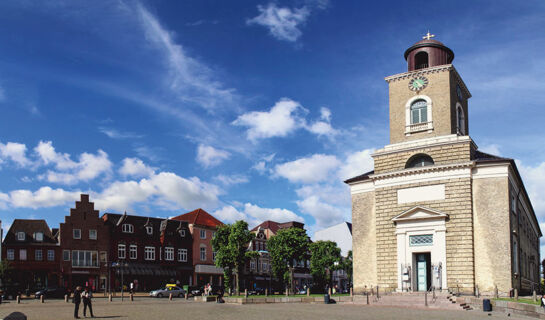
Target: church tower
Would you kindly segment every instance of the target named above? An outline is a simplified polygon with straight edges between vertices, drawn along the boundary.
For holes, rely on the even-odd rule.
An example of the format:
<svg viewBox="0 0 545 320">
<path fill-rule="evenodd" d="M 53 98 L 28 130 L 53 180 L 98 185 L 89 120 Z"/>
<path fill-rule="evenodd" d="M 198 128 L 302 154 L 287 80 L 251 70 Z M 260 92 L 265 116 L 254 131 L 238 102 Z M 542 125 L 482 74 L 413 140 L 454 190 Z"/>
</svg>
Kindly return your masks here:
<svg viewBox="0 0 545 320">
<path fill-rule="evenodd" d="M 407 72 L 386 77 L 389 88 L 390 143 L 373 154 L 374 170 L 345 181 L 350 187 L 352 199 L 354 290 L 359 293 L 377 285 L 387 291 L 426 291 L 433 287 L 438 290 L 450 289 L 473 294 L 478 286 L 482 292 L 493 292 L 495 287 L 505 294 L 512 288 L 529 291 L 539 280 L 539 225 L 513 160 L 480 152 L 469 135 L 468 102 L 471 94 L 453 65 L 454 52 L 428 33 L 425 37 L 408 48 L 404 55 L 407 65 Z M 522 238 L 520 232 L 521 222 L 527 227 Z"/>
</svg>

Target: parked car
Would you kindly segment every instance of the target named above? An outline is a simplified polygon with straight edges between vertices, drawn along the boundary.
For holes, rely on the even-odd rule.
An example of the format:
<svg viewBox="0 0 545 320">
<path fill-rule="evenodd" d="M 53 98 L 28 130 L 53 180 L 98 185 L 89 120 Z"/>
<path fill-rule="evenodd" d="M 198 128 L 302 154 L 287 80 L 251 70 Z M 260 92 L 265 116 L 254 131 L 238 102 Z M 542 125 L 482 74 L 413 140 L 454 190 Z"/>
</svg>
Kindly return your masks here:
<svg viewBox="0 0 545 320">
<path fill-rule="evenodd" d="M 3 300 L 15 300 L 17 295 L 21 295 L 22 293 L 22 291 L 18 288 L 14 286 L 7 286 L 2 289 L 3 292 L 2 295 Z"/>
<path fill-rule="evenodd" d="M 171 293 L 173 297 L 179 297 L 184 296 L 186 292 L 181 288 L 176 286 L 173 286 L 169 287 L 165 287 L 160 289 L 154 290 L 150 292 L 150 296 L 159 298 L 164 297 L 169 297 Z"/>
<path fill-rule="evenodd" d="M 35 298 L 38 299 L 43 295 L 45 299 L 56 298 L 64 298 L 65 294 L 67 294 L 68 293 L 66 289 L 62 287 L 48 287 L 50 288 L 45 288 L 35 292 Z"/>
<path fill-rule="evenodd" d="M 202 295 L 204 291 L 202 287 L 199 287 L 193 286 L 188 288 L 189 291 L 192 296 L 200 296 Z"/>
<path fill-rule="evenodd" d="M 265 289 L 261 288 L 255 288 L 248 291 L 249 296 L 250 295 L 264 295 L 265 293 Z"/>
</svg>

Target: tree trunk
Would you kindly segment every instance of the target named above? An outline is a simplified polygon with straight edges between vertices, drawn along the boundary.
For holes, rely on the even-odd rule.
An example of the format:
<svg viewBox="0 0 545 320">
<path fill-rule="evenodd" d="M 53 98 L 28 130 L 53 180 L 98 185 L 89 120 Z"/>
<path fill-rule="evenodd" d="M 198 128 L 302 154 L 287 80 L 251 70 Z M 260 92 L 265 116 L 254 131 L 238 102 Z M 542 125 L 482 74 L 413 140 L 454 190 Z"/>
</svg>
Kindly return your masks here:
<svg viewBox="0 0 545 320">
<path fill-rule="evenodd" d="M 290 267 L 290 288 L 292 293 L 296 292 L 295 291 L 294 282 L 294 268 L 292 267 Z"/>
<path fill-rule="evenodd" d="M 240 295 L 240 291 L 239 276 L 239 271 L 237 266 L 235 269 L 235 291 L 237 296 Z"/>
</svg>

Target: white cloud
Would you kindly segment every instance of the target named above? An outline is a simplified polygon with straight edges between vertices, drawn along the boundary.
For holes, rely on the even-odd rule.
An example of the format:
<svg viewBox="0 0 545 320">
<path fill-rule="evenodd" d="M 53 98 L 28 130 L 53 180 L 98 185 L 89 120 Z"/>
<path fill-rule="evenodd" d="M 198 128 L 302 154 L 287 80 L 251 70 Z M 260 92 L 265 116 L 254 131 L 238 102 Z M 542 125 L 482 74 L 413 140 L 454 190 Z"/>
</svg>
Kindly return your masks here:
<svg viewBox="0 0 545 320">
<path fill-rule="evenodd" d="M 338 207 L 329 204 L 320 200 L 319 196 L 312 196 L 296 201 L 299 208 L 302 212 L 312 216 L 315 219 L 317 227 L 322 228 L 327 227 L 344 220 L 344 214 L 342 209 Z"/>
<path fill-rule="evenodd" d="M 240 184 L 249 182 L 249 180 L 247 176 L 243 175 L 229 175 L 231 176 L 221 174 L 217 176 L 214 179 L 220 182 L 224 185 L 227 186 L 236 184 Z"/>
<path fill-rule="evenodd" d="M 229 159 L 230 153 L 226 151 L 217 149 L 211 146 L 206 146 L 202 144 L 198 146 L 196 159 L 203 167 L 207 168 L 219 165 L 222 161 Z"/>
<path fill-rule="evenodd" d="M 266 166 L 266 162 L 264 161 L 260 161 L 258 162 L 252 166 L 252 170 L 253 169 L 257 171 L 261 174 L 263 174 L 265 173 L 267 169 Z"/>
<path fill-rule="evenodd" d="M 261 138 L 284 137 L 304 124 L 304 119 L 299 116 L 299 112 L 307 112 L 298 102 L 285 98 L 283 98 L 277 102 L 269 111 L 254 111 L 240 115 L 232 124 L 239 126 L 248 127 L 247 134 L 248 139 L 254 141 Z"/>
<path fill-rule="evenodd" d="M 215 207 L 218 201 L 218 196 L 221 191 L 217 186 L 202 181 L 198 178 L 194 177 L 190 178 L 184 178 L 170 172 L 161 172 L 148 178 L 142 179 L 139 181 L 115 181 L 100 193 L 95 193 L 94 195 L 96 206 L 102 210 L 115 210 L 122 211 L 130 209 L 133 204 L 146 202 L 170 210 L 187 210 L 199 207 Z"/>
<path fill-rule="evenodd" d="M 304 24 L 310 14 L 310 10 L 305 6 L 298 8 L 291 9 L 286 7 L 277 7 L 275 3 L 270 3 L 266 6 L 258 5 L 259 16 L 247 20 L 247 24 L 250 25 L 255 24 L 263 26 L 267 28 L 272 36 L 279 40 L 294 42 L 303 34 L 299 28 L 303 24 Z"/>
<path fill-rule="evenodd" d="M 14 190 L 9 193 L 9 199 L 6 199 L 5 194 L 2 194 L 5 196 L 0 195 L 0 201 L 8 202 L 10 207 L 19 208 L 30 208 L 35 209 L 47 207 L 51 207 L 63 205 L 77 200 L 80 196 L 81 191 L 67 191 L 59 188 L 57 189 L 52 189 L 51 187 L 45 186 L 33 192 L 29 190 Z"/>
<path fill-rule="evenodd" d="M 40 141 L 38 145 L 34 149 L 35 152 L 39 157 L 45 165 L 54 164 L 58 170 L 65 170 L 72 169 L 77 167 L 77 163 L 71 160 L 69 154 L 65 153 L 57 153 L 52 145 L 52 141 Z"/>
<path fill-rule="evenodd" d="M 322 107 L 320 111 L 321 115 L 320 120 L 316 121 L 310 125 L 305 128 L 312 133 L 316 134 L 321 137 L 322 135 L 332 137 L 339 133 L 339 132 L 332 127 L 330 122 L 331 120 L 331 112 L 328 108 Z"/>
<path fill-rule="evenodd" d="M 517 161 L 517 166 L 523 179 L 526 189 L 535 212 L 537 217 L 542 220 L 545 219 L 545 199 L 542 195 L 545 188 L 545 162 L 543 162 L 534 167 L 530 166 L 526 166 L 519 161 Z"/>
<path fill-rule="evenodd" d="M 120 131 L 116 129 L 105 127 L 98 127 L 99 131 L 111 138 L 114 139 L 123 139 L 136 138 L 140 138 L 144 137 L 143 135 L 139 135 L 135 133 L 131 132 L 126 132 Z"/>
<path fill-rule="evenodd" d="M 137 12 L 146 35 L 146 39 L 158 49 L 164 55 L 170 74 L 168 86 L 183 101 L 198 105 L 208 110 L 223 107 L 228 104 L 232 104 L 237 99 L 233 89 L 225 89 L 222 83 L 214 79 L 213 73 L 206 65 L 195 59 L 187 55 L 182 46 L 174 41 L 174 34 L 163 28 L 158 20 L 148 11 L 142 5 L 138 5 Z"/>
<path fill-rule="evenodd" d="M 304 219 L 290 210 L 278 208 L 263 208 L 251 203 L 245 203 L 243 209 L 240 211 L 232 206 L 225 206 L 214 212 L 213 214 L 219 217 L 222 221 L 230 223 L 239 220 L 245 220 L 252 227 L 264 221 L 269 220 L 280 222 L 295 221 L 304 222 Z"/>
<path fill-rule="evenodd" d="M 345 180 L 362 174 L 374 169 L 374 161 L 371 155 L 376 150 L 372 149 L 364 149 L 364 150 L 350 154 L 347 157 L 344 164 L 340 167 L 338 176 L 341 180 Z"/>
<path fill-rule="evenodd" d="M 274 166 L 276 175 L 283 177 L 294 183 L 314 183 L 326 180 L 330 178 L 330 173 L 340 166 L 340 161 L 335 156 L 319 154 L 315 154 L 310 157 L 300 159 Z"/>
<path fill-rule="evenodd" d="M 146 165 L 143 161 L 137 158 L 124 158 L 122 166 L 119 170 L 119 173 L 124 176 L 141 177 L 148 177 L 154 174 L 155 169 Z"/>
<path fill-rule="evenodd" d="M 0 143 L 0 160 L 10 160 L 22 167 L 30 166 L 32 163 L 26 156 L 26 151 L 27 149 L 25 144 L 10 142 L 4 144 Z"/>
</svg>

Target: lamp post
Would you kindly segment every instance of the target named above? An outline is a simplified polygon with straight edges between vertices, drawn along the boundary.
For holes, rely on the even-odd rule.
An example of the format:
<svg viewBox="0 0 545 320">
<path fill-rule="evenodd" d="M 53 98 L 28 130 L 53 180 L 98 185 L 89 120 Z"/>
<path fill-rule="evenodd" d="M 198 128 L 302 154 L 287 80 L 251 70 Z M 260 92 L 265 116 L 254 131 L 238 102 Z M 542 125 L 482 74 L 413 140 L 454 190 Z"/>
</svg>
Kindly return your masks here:
<svg viewBox="0 0 545 320">
<path fill-rule="evenodd" d="M 122 263 L 114 262 L 113 264 L 112 262 L 112 267 L 121 267 L 121 301 L 125 300 L 124 299 L 124 268 L 122 267 L 128 267 L 128 263 Z"/>
</svg>

